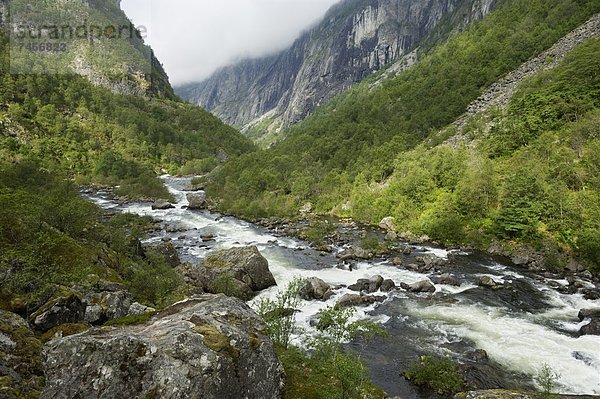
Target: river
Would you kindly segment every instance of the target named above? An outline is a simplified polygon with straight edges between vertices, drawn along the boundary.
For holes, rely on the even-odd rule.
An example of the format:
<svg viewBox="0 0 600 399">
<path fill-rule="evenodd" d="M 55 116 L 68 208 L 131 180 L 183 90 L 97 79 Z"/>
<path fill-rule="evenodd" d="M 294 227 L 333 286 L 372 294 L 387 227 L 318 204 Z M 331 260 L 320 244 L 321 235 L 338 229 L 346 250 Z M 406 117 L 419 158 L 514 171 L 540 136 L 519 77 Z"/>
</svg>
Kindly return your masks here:
<svg viewBox="0 0 600 399">
<path fill-rule="evenodd" d="M 549 280 L 486 255 L 477 253 L 465 253 L 424 246 L 413 246 L 413 256 L 428 253 L 451 260 L 451 272 L 461 283 L 460 287 L 436 284 L 436 295 L 412 294 L 399 290 L 387 294 L 387 299 L 382 303 L 358 309 L 354 317 L 382 323 L 388 333 L 371 341 L 350 343 L 368 364 L 373 381 L 390 394 L 406 398 L 429 397 L 405 380 L 400 374 L 423 353 L 450 356 L 467 367 L 472 378 L 486 388 L 499 387 L 514 388 L 532 386 L 541 367 L 546 363 L 558 374 L 561 393 L 600 395 L 600 336 L 578 336 L 579 329 L 585 322 L 579 322 L 577 315 L 580 309 L 600 307 L 600 300 L 585 300 L 581 294 L 563 294 L 548 285 Z M 100 192 L 90 198 L 105 209 L 151 216 L 162 221 L 170 228 L 152 236 L 146 243 L 158 242 L 167 236 L 173 240 L 183 261 L 196 262 L 215 249 L 255 245 L 267 260 L 278 285 L 260 293 L 249 305 L 263 297 L 271 297 L 295 277 L 319 277 L 333 286 L 354 284 L 357 279 L 380 275 L 397 283 L 404 282 L 409 284 L 428 279 L 428 275 L 395 266 L 387 259 L 377 259 L 357 263 L 355 270 L 339 269 L 335 253 L 345 248 L 334 248 L 334 253 L 323 256 L 303 241 L 279 235 L 266 229 L 232 217 L 226 217 L 206 211 L 187 210 L 186 192 L 182 191 L 190 179 L 165 178 L 168 187 L 178 201 L 174 209 L 154 211 L 149 203 L 120 204 L 112 200 L 109 194 Z M 308 322 L 324 307 L 332 305 L 349 290 L 341 287 L 328 302 L 302 301 L 296 320 L 301 332 L 295 336 L 293 342 L 301 346 L 306 336 L 314 331 Z M 513 288 L 495 290 L 478 286 L 477 282 L 484 274 Z M 490 360 L 475 361 L 472 356 L 475 349 L 485 350 Z M 214 235 L 214 240 L 204 243 L 201 238 L 205 235 Z M 567 281 L 556 278 L 557 284 L 568 285 Z"/>
</svg>

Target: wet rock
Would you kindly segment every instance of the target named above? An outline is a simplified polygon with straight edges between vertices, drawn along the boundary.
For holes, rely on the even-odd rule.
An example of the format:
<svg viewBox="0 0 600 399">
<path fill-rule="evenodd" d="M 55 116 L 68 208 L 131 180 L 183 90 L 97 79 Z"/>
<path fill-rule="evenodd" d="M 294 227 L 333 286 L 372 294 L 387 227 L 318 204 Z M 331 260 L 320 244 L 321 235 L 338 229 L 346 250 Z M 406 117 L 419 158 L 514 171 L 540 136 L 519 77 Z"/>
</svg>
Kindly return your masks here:
<svg viewBox="0 0 600 399">
<path fill-rule="evenodd" d="M 212 234 L 203 234 L 205 235 L 201 235 L 201 238 L 202 242 L 210 242 L 215 240 L 215 236 Z"/>
<path fill-rule="evenodd" d="M 367 260 L 373 258 L 373 254 L 368 252 L 360 246 L 355 248 L 350 248 L 343 251 L 337 254 L 337 258 L 341 261 L 356 260 Z"/>
<path fill-rule="evenodd" d="M 150 252 L 158 255 L 164 259 L 167 265 L 168 265 L 172 268 L 178 267 L 181 263 L 178 253 L 176 248 L 171 241 L 149 246 L 144 248 L 145 252 Z"/>
<path fill-rule="evenodd" d="M 396 286 L 393 280 L 389 279 L 387 279 L 383 281 L 380 288 L 382 292 L 389 292 L 395 289 L 396 287 Z"/>
<path fill-rule="evenodd" d="M 582 292 L 584 294 L 584 298 L 587 300 L 595 300 L 600 299 L 600 290 L 598 289 L 586 289 L 582 290 Z"/>
<path fill-rule="evenodd" d="M 358 292 L 367 291 L 369 290 L 370 280 L 368 279 L 359 279 L 356 283 L 349 286 L 348 287 L 350 290 Z"/>
<path fill-rule="evenodd" d="M 428 271 L 435 267 L 439 267 L 443 266 L 447 264 L 447 260 L 438 257 L 432 254 L 426 254 L 426 255 L 418 257 L 416 257 L 416 261 L 423 264 L 424 265 L 421 269 L 424 271 Z"/>
<path fill-rule="evenodd" d="M 371 277 L 369 280 L 368 292 L 371 293 L 377 292 L 380 288 L 384 280 L 383 276 L 378 275 Z"/>
<path fill-rule="evenodd" d="M 488 353 L 484 350 L 480 349 L 476 349 L 476 350 L 470 352 L 465 355 L 468 359 L 478 363 L 481 362 L 488 361 L 489 359 Z"/>
<path fill-rule="evenodd" d="M 403 260 L 401 258 L 397 257 L 392 260 L 392 264 L 395 266 L 401 266 L 403 264 Z"/>
<path fill-rule="evenodd" d="M 37 397 L 43 386 L 44 380 L 44 373 L 41 355 L 41 344 L 25 320 L 16 314 L 2 310 L 0 310 L 0 398 L 29 398 Z"/>
<path fill-rule="evenodd" d="M 581 309 L 578 314 L 578 317 L 580 321 L 582 321 L 587 318 L 596 318 L 600 319 L 600 308 L 595 308 L 597 309 Z"/>
<path fill-rule="evenodd" d="M 300 291 L 300 295 L 302 299 L 308 300 L 312 300 L 314 299 L 324 301 L 330 299 L 333 294 L 333 292 L 328 284 L 321 279 L 316 277 L 312 277 L 307 279 L 305 285 Z"/>
<path fill-rule="evenodd" d="M 163 200 L 156 200 L 152 205 L 152 210 L 165 210 L 174 208 L 174 207 L 170 202 Z"/>
<path fill-rule="evenodd" d="M 126 291 L 118 291 L 116 292 L 110 292 L 90 293 L 85 296 L 83 300 L 85 307 L 84 321 L 93 324 L 102 324 L 107 321 L 127 316 L 131 305 L 132 298 L 130 293 Z"/>
<path fill-rule="evenodd" d="M 241 300 L 223 296 L 206 295 L 166 308 L 143 325 L 97 328 L 83 333 L 49 342 L 43 351 L 46 370 L 46 383 L 41 398 L 93 397 L 126 398 L 158 397 L 167 399 L 184 398 L 276 398 L 281 396 L 283 369 L 275 353 L 271 340 L 262 333 L 267 328 L 261 319 Z"/>
<path fill-rule="evenodd" d="M 581 327 L 580 331 L 580 335 L 600 335 L 600 318 L 593 318 L 589 323 Z"/>
<path fill-rule="evenodd" d="M 481 276 L 479 279 L 478 284 L 479 286 L 489 288 L 495 288 L 502 284 L 500 284 L 493 279 L 492 277 L 488 276 Z"/>
<path fill-rule="evenodd" d="M 411 292 L 420 293 L 434 293 L 436 290 L 435 286 L 428 280 L 424 280 L 413 284 L 408 284 L 402 283 L 401 286 L 404 289 Z"/>
<path fill-rule="evenodd" d="M 383 219 L 382 219 L 380 223 L 379 222 L 379 227 L 387 231 L 388 232 L 395 232 L 396 230 L 396 219 L 393 217 L 387 217 Z"/>
<path fill-rule="evenodd" d="M 84 320 L 85 310 L 86 307 L 77 293 L 67 289 L 60 289 L 56 294 L 34 313 L 30 317 L 30 322 L 36 329 L 44 332 L 63 324 L 70 323 L 78 323 Z"/>
<path fill-rule="evenodd" d="M 338 300 L 337 304 L 342 307 L 363 306 L 370 305 L 377 302 L 381 302 L 385 300 L 384 296 L 367 295 L 351 294 L 349 293 L 344 295 Z"/>
<path fill-rule="evenodd" d="M 188 193 L 186 196 L 188 203 L 188 209 L 193 210 L 199 210 L 206 209 L 207 205 L 206 194 L 203 192 L 196 192 L 194 193 Z"/>
<path fill-rule="evenodd" d="M 403 249 L 403 254 L 407 256 L 412 254 L 413 248 L 409 246 L 405 246 Z"/>
<path fill-rule="evenodd" d="M 448 273 L 447 273 L 437 276 L 433 276 L 429 277 L 434 284 L 438 284 L 454 286 L 460 286 L 461 284 L 456 277 Z"/>
<path fill-rule="evenodd" d="M 206 292 L 215 293 L 225 293 L 246 300 L 250 299 L 255 292 L 274 286 L 276 282 L 268 267 L 268 261 L 263 257 L 255 246 L 241 248 L 234 248 L 227 250 L 221 250 L 210 253 L 202 262 L 197 265 L 186 264 L 179 267 L 179 271 L 183 276 L 185 281 L 192 286 L 200 288 Z"/>
</svg>

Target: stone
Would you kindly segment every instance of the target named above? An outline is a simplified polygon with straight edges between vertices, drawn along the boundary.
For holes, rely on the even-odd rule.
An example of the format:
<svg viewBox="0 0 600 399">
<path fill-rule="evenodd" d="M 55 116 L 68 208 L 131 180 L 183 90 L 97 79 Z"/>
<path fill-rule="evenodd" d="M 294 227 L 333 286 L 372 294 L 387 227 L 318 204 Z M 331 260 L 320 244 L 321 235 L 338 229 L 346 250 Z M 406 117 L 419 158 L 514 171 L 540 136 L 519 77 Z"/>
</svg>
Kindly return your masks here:
<svg viewBox="0 0 600 399">
<path fill-rule="evenodd" d="M 598 289 L 583 289 L 582 292 L 584 296 L 584 299 L 589 300 L 595 300 L 600 299 L 600 290 Z"/>
<path fill-rule="evenodd" d="M 428 280 L 424 280 L 410 285 L 408 285 L 408 290 L 412 292 L 419 293 L 434 293 L 436 290 L 435 286 Z"/>
<path fill-rule="evenodd" d="M 481 276 L 478 281 L 478 285 L 482 287 L 490 288 L 494 288 L 498 286 L 499 284 L 492 277 L 488 276 Z"/>
<path fill-rule="evenodd" d="M 84 317 L 84 321 L 91 324 L 102 324 L 110 320 L 124 317 L 128 315 L 132 300 L 132 297 L 130 293 L 126 291 L 118 291 L 116 292 L 110 292 L 90 293 L 84 296 L 83 301 L 86 307 Z"/>
<path fill-rule="evenodd" d="M 461 284 L 456 277 L 448 273 L 447 273 L 437 276 L 433 276 L 429 277 L 434 284 L 438 284 L 454 286 L 460 286 Z"/>
<path fill-rule="evenodd" d="M 207 205 L 206 194 L 203 192 L 195 192 L 193 193 L 188 193 L 186 196 L 188 203 L 188 209 L 193 210 L 199 210 L 206 209 Z"/>
<path fill-rule="evenodd" d="M 210 293 L 225 293 L 246 300 L 252 299 L 254 293 L 276 285 L 276 281 L 269 269 L 267 260 L 261 255 L 256 246 L 214 251 L 197 265 L 184 264 L 177 269 L 183 276 L 186 283 Z"/>
<path fill-rule="evenodd" d="M 580 331 L 580 335 L 600 335 L 600 319 L 598 318 L 593 318 L 589 323 L 581 327 Z"/>
<path fill-rule="evenodd" d="M 367 291 L 369 290 L 370 280 L 368 279 L 359 279 L 356 283 L 349 286 L 348 287 L 350 290 L 358 292 Z"/>
<path fill-rule="evenodd" d="M 383 276 L 378 275 L 371 277 L 369 280 L 368 292 L 371 293 L 377 292 L 380 288 L 384 280 Z"/>
<path fill-rule="evenodd" d="M 403 264 L 403 260 L 401 258 L 397 257 L 392 260 L 392 264 L 395 266 L 401 266 Z"/>
<path fill-rule="evenodd" d="M 174 208 L 174 207 L 170 202 L 163 200 L 156 200 L 152 205 L 152 210 L 165 210 Z"/>
<path fill-rule="evenodd" d="M 316 277 L 312 277 L 307 279 L 304 286 L 300 291 L 300 295 L 302 299 L 308 300 L 312 300 L 314 299 L 324 301 L 330 299 L 333 294 L 330 285 L 325 282 L 321 279 Z"/>
<path fill-rule="evenodd" d="M 308 202 L 307 201 L 299 210 L 299 212 L 303 214 L 308 214 L 313 212 L 313 207 L 312 203 Z"/>
<path fill-rule="evenodd" d="M 26 320 L 11 312 L 0 310 L 0 398 L 29 398 L 37 397 L 44 384 L 44 372 L 41 354 L 42 345 L 31 329 Z"/>
<path fill-rule="evenodd" d="M 396 219 L 393 217 L 387 217 L 383 219 L 379 222 L 379 227 L 388 232 L 395 232 L 396 230 Z"/>
<path fill-rule="evenodd" d="M 383 292 L 389 292 L 395 289 L 396 287 L 396 285 L 393 280 L 389 279 L 385 279 L 382 283 L 380 289 Z"/>
<path fill-rule="evenodd" d="M 127 316 L 137 316 L 149 313 L 155 312 L 157 310 L 153 308 L 146 306 L 137 302 L 133 302 L 135 303 L 132 303 L 128 310 L 128 312 Z"/>
<path fill-rule="evenodd" d="M 597 309 L 581 309 L 578 314 L 578 317 L 580 321 L 582 321 L 587 318 L 599 318 L 600 320 L 600 308 L 595 308 Z"/>
<path fill-rule="evenodd" d="M 283 384 L 283 370 L 270 339 L 264 333 L 266 325 L 243 301 L 221 295 L 204 295 L 172 306 L 162 311 L 144 324 L 114 327 L 94 328 L 84 333 L 50 341 L 44 349 L 43 355 L 46 372 L 46 383 L 41 399 L 78 397 L 137 398 L 159 397 L 165 399 L 198 398 L 280 398 Z"/>
<path fill-rule="evenodd" d="M 30 321 L 34 328 L 44 332 L 63 324 L 70 323 L 78 323 L 84 320 L 85 310 L 86 306 L 82 301 L 78 294 L 66 289 L 60 289 L 56 294 L 34 313 L 30 317 Z"/>
<path fill-rule="evenodd" d="M 385 297 L 383 296 L 366 295 L 352 294 L 349 293 L 344 295 L 338 300 L 337 305 L 342 307 L 363 306 L 367 306 L 377 302 L 381 302 L 385 300 Z"/>
</svg>

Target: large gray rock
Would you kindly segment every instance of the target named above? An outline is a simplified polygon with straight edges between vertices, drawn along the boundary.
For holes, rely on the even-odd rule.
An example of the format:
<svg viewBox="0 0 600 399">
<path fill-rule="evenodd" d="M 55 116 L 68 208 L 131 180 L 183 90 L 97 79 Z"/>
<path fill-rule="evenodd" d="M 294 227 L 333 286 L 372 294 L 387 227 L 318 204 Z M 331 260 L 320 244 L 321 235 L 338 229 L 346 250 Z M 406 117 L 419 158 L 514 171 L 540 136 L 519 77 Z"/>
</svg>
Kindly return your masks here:
<svg viewBox="0 0 600 399">
<path fill-rule="evenodd" d="M 383 302 L 386 298 L 383 296 L 368 295 L 364 295 L 352 294 L 349 293 L 344 295 L 338 300 L 337 305 L 342 307 L 365 306 L 370 305 L 377 302 Z"/>
<path fill-rule="evenodd" d="M 70 323 L 78 323 L 84 320 L 85 311 L 86 307 L 78 294 L 68 289 L 60 288 L 54 296 L 35 312 L 30 317 L 30 322 L 37 330 L 46 331 L 63 324 Z"/>
<path fill-rule="evenodd" d="M 333 294 L 333 292 L 328 284 L 321 279 L 316 277 L 312 277 L 307 279 L 299 294 L 303 299 L 308 300 L 313 300 L 313 299 L 325 301 L 329 299 Z"/>
<path fill-rule="evenodd" d="M 459 280 L 454 276 L 448 273 L 444 274 L 430 277 L 431 281 L 435 284 L 438 284 L 454 286 L 460 286 L 461 284 Z"/>
<path fill-rule="evenodd" d="M 276 282 L 268 267 L 268 261 L 263 257 L 255 246 L 241 248 L 236 248 L 216 251 L 210 254 L 198 265 L 182 265 L 179 270 L 188 284 L 200 288 L 206 292 L 215 293 L 225 293 L 246 300 L 250 299 L 254 293 L 276 285 Z"/>
<path fill-rule="evenodd" d="M 25 320 L 16 314 L 2 310 L 0 310 L 0 398 L 23 398 L 36 397 L 43 386 L 43 380 L 44 372 L 41 357 L 41 344 Z"/>
<path fill-rule="evenodd" d="M 142 325 L 96 328 L 81 334 L 51 341 L 44 347 L 44 360 L 46 371 L 46 387 L 41 395 L 42 399 L 81 398 L 143 398 L 154 397 L 166 399 L 200 398 L 205 399 L 238 398 L 280 398 L 283 379 L 283 370 L 269 338 L 263 334 L 266 327 L 261 319 L 242 301 L 221 295 L 204 295 L 166 309 Z"/>
<path fill-rule="evenodd" d="M 126 291 L 118 291 L 116 292 L 110 292 L 90 293 L 85 296 L 83 300 L 86 307 L 85 309 L 84 320 L 89 323 L 94 324 L 102 324 L 107 321 L 127 316 L 132 302 L 132 297 L 130 293 Z"/>
<path fill-rule="evenodd" d="M 401 284 L 402 288 L 407 289 L 405 290 L 413 292 L 418 293 L 434 293 L 436 290 L 435 286 L 429 281 L 427 280 L 423 280 L 410 285 L 403 283 Z"/>
<path fill-rule="evenodd" d="M 174 207 L 170 202 L 163 200 L 156 200 L 152 205 L 152 209 L 155 210 L 165 210 L 174 208 Z"/>
<path fill-rule="evenodd" d="M 188 203 L 188 209 L 194 210 L 198 210 L 205 209 L 207 206 L 206 195 L 204 192 L 198 192 L 194 193 L 188 193 L 186 197 L 187 197 Z"/>
</svg>

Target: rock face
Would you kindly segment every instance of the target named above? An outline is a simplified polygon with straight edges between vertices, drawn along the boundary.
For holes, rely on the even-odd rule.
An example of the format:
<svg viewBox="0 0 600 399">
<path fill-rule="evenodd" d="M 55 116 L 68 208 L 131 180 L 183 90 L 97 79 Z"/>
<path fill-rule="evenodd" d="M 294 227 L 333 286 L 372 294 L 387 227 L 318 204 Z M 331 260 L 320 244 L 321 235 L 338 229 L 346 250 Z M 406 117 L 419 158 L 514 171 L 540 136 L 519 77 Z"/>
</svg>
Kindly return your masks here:
<svg viewBox="0 0 600 399">
<path fill-rule="evenodd" d="M 41 356 L 41 344 L 29 327 L 28 323 L 16 314 L 0 310 L 0 398 L 22 398 L 37 397 L 43 386 L 43 379 L 44 373 Z"/>
<path fill-rule="evenodd" d="M 255 292 L 274 286 L 276 282 L 268 267 L 268 261 L 263 257 L 255 246 L 243 248 L 235 248 L 227 250 L 221 250 L 211 253 L 199 265 L 182 265 L 179 269 L 188 284 L 202 289 L 207 292 L 216 293 L 223 292 L 245 300 L 250 299 Z"/>
<path fill-rule="evenodd" d="M 131 293 L 124 291 L 118 291 L 116 292 L 110 292 L 90 293 L 84 297 L 84 304 L 86 304 L 84 319 L 87 322 L 93 324 L 101 324 L 107 321 L 127 316 L 132 303 Z"/>
<path fill-rule="evenodd" d="M 397 68 L 392 67 L 391 72 L 400 70 L 407 64 L 414 64 L 416 54 L 412 52 L 428 34 L 443 24 L 458 26 L 483 17 L 494 8 L 497 0 L 422 0 L 417 2 L 409 0 L 346 0 L 331 8 L 320 24 L 305 33 L 288 49 L 278 54 L 258 59 L 246 60 L 218 71 L 210 78 L 200 83 L 183 86 L 176 90 L 181 97 L 213 112 L 227 123 L 238 126 L 271 125 L 267 130 L 274 131 L 283 126 L 288 126 L 303 119 L 317 107 L 371 74 L 396 61 L 402 64 Z"/>
<path fill-rule="evenodd" d="M 78 294 L 70 292 L 58 294 L 43 305 L 43 306 L 30 316 L 30 323 L 38 330 L 43 331 L 47 331 L 57 326 L 68 323 L 77 323 L 83 320 L 86 308 Z"/>
<path fill-rule="evenodd" d="M 81 334 L 51 341 L 44 349 L 44 361 L 46 369 L 46 385 L 41 398 L 105 397 L 144 398 L 150 397 L 171 398 L 279 398 L 281 394 L 283 371 L 269 338 L 262 333 L 266 327 L 261 319 L 241 300 L 223 296 L 205 295 L 167 308 L 144 325 L 110 328 L 96 328 Z"/>
</svg>

